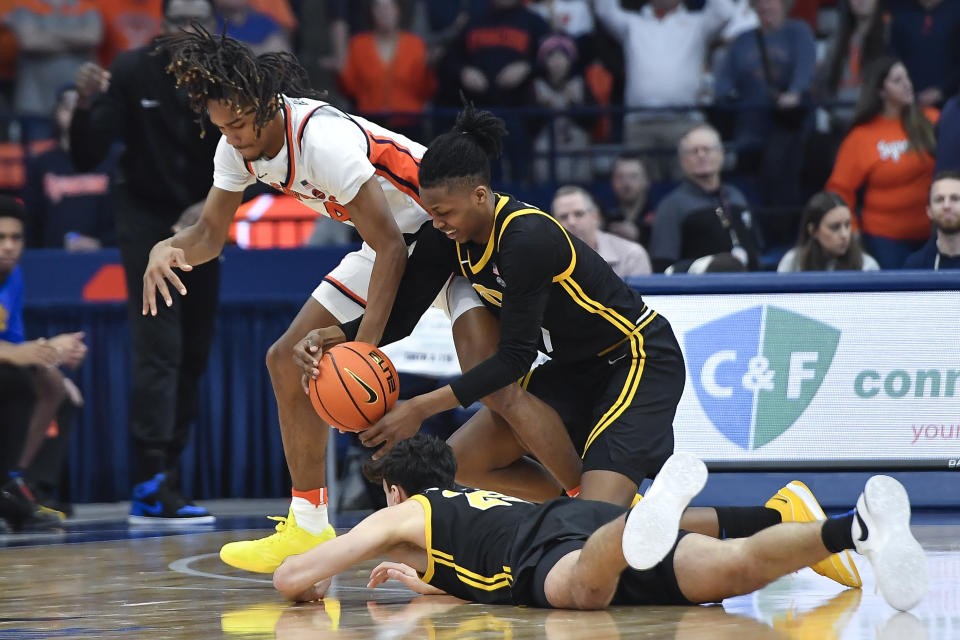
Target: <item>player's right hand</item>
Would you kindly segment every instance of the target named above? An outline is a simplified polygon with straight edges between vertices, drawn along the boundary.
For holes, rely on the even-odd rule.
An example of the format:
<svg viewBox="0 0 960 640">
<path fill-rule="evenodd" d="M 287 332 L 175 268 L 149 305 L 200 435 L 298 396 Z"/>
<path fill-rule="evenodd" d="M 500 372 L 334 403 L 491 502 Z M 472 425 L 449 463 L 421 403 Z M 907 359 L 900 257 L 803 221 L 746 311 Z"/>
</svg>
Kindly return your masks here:
<svg viewBox="0 0 960 640">
<path fill-rule="evenodd" d="M 143 279 L 142 314 L 156 316 L 158 308 L 157 301 L 157 292 L 162 297 L 167 307 L 172 306 L 173 301 L 167 285 L 167 281 L 177 289 L 181 295 L 186 295 L 187 291 L 180 279 L 173 271 L 174 267 L 189 272 L 193 267 L 186 262 L 183 250 L 172 246 L 164 241 L 156 244 L 150 252 L 148 264 Z"/>
<path fill-rule="evenodd" d="M 315 379 L 319 376 L 319 363 L 324 351 L 336 345 L 346 341 L 346 336 L 338 326 L 317 329 L 310 331 L 302 340 L 298 341 L 293 350 L 293 358 L 296 365 L 301 369 L 303 376 L 302 381 L 304 390 L 309 396 L 309 390 L 307 384 L 308 380 Z"/>
<path fill-rule="evenodd" d="M 78 93 L 78 104 L 82 107 L 89 107 L 93 100 L 97 95 L 106 91 L 109 87 L 111 75 L 109 71 L 92 62 L 86 62 L 78 68 L 75 78 L 75 83 Z"/>
</svg>

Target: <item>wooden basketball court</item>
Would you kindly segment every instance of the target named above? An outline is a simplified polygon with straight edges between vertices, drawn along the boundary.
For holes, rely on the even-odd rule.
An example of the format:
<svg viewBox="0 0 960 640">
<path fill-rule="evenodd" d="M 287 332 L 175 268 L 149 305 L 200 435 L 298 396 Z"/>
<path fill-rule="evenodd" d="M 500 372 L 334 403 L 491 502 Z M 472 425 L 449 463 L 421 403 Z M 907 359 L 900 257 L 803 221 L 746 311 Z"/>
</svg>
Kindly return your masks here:
<svg viewBox="0 0 960 640">
<path fill-rule="evenodd" d="M 915 516 L 914 532 L 927 551 L 931 569 L 931 589 L 924 601 L 911 613 L 896 613 L 875 591 L 869 564 L 856 557 L 865 584 L 863 590 L 846 590 L 808 570 L 781 579 L 757 593 L 709 607 L 621 607 L 601 612 L 550 611 L 527 608 L 454 603 L 445 597 L 418 597 L 396 582 L 371 591 L 364 586 L 373 563 L 338 578 L 329 598 L 322 603 L 288 606 L 273 589 L 268 576 L 243 573 L 221 563 L 216 554 L 223 543 L 261 533 L 245 528 L 267 521 L 222 517 L 217 527 L 184 532 L 128 529 L 120 518 L 88 524 L 69 524 L 64 534 L 0 536 L 0 638 L 275 638 L 287 640 L 336 637 L 392 640 L 400 638 L 482 638 L 523 640 L 529 638 L 608 640 L 618 638 L 735 639 L 857 639 L 922 640 L 960 637 L 960 519 L 955 515 L 920 515 Z"/>
</svg>

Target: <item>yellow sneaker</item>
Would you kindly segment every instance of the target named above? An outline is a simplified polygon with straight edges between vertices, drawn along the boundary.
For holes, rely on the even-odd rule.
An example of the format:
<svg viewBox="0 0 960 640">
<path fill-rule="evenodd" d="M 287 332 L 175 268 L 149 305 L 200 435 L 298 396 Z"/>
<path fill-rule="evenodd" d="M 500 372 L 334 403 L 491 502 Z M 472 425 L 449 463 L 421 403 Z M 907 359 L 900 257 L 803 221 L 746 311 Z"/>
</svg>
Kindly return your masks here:
<svg viewBox="0 0 960 640">
<path fill-rule="evenodd" d="M 276 533 L 256 540 L 231 542 L 222 547 L 220 553 L 221 560 L 231 566 L 248 571 L 260 573 L 273 573 L 286 557 L 305 552 L 319 544 L 334 538 L 336 534 L 332 526 L 328 525 L 324 531 L 315 535 L 297 526 L 293 513 L 291 508 L 287 517 L 269 517 L 277 522 Z"/>
<path fill-rule="evenodd" d="M 780 490 L 766 502 L 765 506 L 778 511 L 782 517 L 782 522 L 808 522 L 825 520 L 826 516 L 813 494 L 805 484 L 799 481 L 792 481 Z M 829 578 L 845 586 L 858 588 L 862 586 L 861 579 L 849 551 L 844 550 L 810 566 L 816 573 Z"/>
</svg>

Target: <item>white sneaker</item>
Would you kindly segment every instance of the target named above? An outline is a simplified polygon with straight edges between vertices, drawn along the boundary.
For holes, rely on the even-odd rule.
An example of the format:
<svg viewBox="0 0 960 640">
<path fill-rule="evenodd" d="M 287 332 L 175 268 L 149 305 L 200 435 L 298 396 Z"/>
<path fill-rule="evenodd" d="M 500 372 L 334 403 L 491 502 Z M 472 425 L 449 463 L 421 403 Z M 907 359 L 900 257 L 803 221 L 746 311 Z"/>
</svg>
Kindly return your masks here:
<svg viewBox="0 0 960 640">
<path fill-rule="evenodd" d="M 852 530 L 856 550 L 868 559 L 873 568 L 878 589 L 889 604 L 900 611 L 905 611 L 915 606 L 927 593 L 929 578 L 929 569 L 927 559 L 921 546 L 913 536 L 910 527 L 911 510 L 906 490 L 897 480 L 888 476 L 880 475 L 870 478 L 857 502 Z"/>
<path fill-rule="evenodd" d="M 689 453 L 675 453 L 667 460 L 642 499 L 629 512 L 622 538 L 622 549 L 627 563 L 635 569 L 646 570 L 656 565 L 669 553 L 676 541 L 681 517 L 691 499 L 701 491 L 707 480 L 707 468 L 701 460 Z"/>
</svg>

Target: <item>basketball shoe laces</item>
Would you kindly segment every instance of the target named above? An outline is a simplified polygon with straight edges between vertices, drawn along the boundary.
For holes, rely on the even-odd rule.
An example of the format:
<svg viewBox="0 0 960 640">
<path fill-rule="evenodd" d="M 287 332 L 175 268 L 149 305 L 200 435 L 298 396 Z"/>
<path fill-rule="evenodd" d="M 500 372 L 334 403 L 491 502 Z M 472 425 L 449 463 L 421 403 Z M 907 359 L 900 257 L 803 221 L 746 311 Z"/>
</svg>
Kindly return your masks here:
<svg viewBox="0 0 960 640">
<path fill-rule="evenodd" d="M 277 544 L 280 540 L 280 536 L 283 536 L 284 532 L 288 530 L 288 518 L 284 516 L 267 516 L 268 519 L 278 522 L 279 523 L 275 526 L 275 530 L 279 536 L 275 537 L 270 535 L 268 538 L 272 544 Z"/>
</svg>

